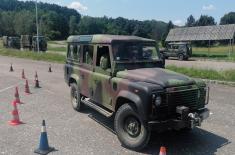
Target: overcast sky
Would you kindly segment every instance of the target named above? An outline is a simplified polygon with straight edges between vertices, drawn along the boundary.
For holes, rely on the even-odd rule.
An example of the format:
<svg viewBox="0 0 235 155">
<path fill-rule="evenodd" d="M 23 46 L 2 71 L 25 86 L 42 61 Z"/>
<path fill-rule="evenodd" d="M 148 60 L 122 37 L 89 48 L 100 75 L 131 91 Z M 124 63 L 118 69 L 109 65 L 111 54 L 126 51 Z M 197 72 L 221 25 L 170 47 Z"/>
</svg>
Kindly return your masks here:
<svg viewBox="0 0 235 155">
<path fill-rule="evenodd" d="M 191 13 L 196 19 L 200 17 L 201 14 L 212 15 L 216 20 L 216 22 L 219 22 L 221 17 L 226 13 L 231 11 L 235 11 L 235 0 L 40 0 L 40 1 L 58 4 L 63 6 L 67 6 L 75 9 L 79 11 L 83 15 L 87 15 L 91 16 L 98 17 L 106 16 L 115 18 L 121 16 L 129 19 L 146 20 L 152 20 L 150 19 L 161 20 L 167 22 L 171 20 L 177 25 L 184 25 L 187 18 Z"/>
</svg>

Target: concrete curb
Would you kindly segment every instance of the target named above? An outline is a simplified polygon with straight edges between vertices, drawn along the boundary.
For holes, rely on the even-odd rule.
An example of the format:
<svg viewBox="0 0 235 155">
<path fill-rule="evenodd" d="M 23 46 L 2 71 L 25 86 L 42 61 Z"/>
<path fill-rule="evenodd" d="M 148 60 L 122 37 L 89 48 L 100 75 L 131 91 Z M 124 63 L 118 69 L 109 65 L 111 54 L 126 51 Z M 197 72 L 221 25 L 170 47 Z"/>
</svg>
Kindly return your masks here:
<svg viewBox="0 0 235 155">
<path fill-rule="evenodd" d="M 235 87 L 235 82 L 225 81 L 213 80 L 205 79 L 201 79 L 205 82 L 211 84 L 219 84 L 226 85 L 230 86 Z"/>
<path fill-rule="evenodd" d="M 235 60 L 231 60 L 227 59 L 228 60 L 224 59 L 216 59 L 210 58 L 212 59 L 204 58 L 196 57 L 192 57 L 191 61 L 192 60 L 202 61 L 206 61 L 219 62 L 229 62 L 234 63 L 235 61 Z"/>
</svg>

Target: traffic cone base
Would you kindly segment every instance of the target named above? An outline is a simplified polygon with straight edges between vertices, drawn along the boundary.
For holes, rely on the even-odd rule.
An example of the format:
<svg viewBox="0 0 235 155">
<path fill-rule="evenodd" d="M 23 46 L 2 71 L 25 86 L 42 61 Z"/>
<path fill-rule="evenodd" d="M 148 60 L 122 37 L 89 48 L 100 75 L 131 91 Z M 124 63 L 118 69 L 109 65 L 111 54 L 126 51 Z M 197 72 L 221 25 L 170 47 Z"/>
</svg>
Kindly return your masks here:
<svg viewBox="0 0 235 155">
<path fill-rule="evenodd" d="M 15 99 L 12 104 L 13 106 L 15 101 L 16 104 L 25 104 L 18 99 Z"/>
<path fill-rule="evenodd" d="M 17 107 L 16 102 L 12 102 L 12 104 L 14 108 L 14 110 L 10 113 L 12 113 L 13 119 L 8 122 L 8 124 L 14 126 L 19 125 L 24 123 L 20 121 L 19 116 L 18 110 Z"/>
<path fill-rule="evenodd" d="M 41 154 L 42 155 L 46 155 L 51 152 L 56 150 L 54 149 L 56 148 L 50 147 L 46 150 L 43 150 L 39 149 L 39 148 L 34 151 L 34 153 Z"/>
<path fill-rule="evenodd" d="M 12 120 L 8 122 L 9 125 L 16 126 L 22 124 L 23 124 L 23 122 L 15 120 Z"/>
<path fill-rule="evenodd" d="M 29 95 L 33 93 L 30 92 L 25 92 L 25 95 Z"/>
<path fill-rule="evenodd" d="M 35 88 L 42 88 L 40 87 L 38 82 L 35 83 Z"/>
<path fill-rule="evenodd" d="M 17 103 L 20 104 L 21 104 L 21 103 L 20 99 L 16 99 L 13 101 Z"/>
</svg>

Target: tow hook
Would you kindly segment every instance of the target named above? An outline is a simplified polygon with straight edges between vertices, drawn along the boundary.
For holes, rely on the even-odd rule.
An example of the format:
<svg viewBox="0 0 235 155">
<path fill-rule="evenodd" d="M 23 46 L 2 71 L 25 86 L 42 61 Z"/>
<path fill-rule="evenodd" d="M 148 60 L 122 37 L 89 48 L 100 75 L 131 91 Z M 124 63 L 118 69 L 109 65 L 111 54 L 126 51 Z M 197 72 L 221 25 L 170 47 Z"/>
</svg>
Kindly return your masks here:
<svg viewBox="0 0 235 155">
<path fill-rule="evenodd" d="M 201 119 L 197 113 L 189 113 L 188 116 L 190 119 L 190 125 L 192 129 L 196 126 L 201 126 Z"/>
</svg>

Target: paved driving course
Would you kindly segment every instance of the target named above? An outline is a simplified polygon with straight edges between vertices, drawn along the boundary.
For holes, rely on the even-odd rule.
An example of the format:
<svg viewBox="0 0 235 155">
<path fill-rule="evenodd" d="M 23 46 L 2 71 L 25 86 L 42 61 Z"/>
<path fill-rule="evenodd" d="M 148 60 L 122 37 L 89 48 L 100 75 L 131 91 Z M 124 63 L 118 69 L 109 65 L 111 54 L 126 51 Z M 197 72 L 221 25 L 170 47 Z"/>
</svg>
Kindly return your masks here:
<svg viewBox="0 0 235 155">
<path fill-rule="evenodd" d="M 211 95 L 209 107 L 213 115 L 203 123 L 202 127 L 196 129 L 190 133 L 185 133 L 173 131 L 168 131 L 161 134 L 153 133 L 151 137 L 150 143 L 146 149 L 141 152 L 133 152 L 121 146 L 113 130 L 113 123 L 112 119 L 106 118 L 91 109 L 87 108 L 81 113 L 75 112 L 72 108 L 70 104 L 69 88 L 65 83 L 63 77 L 63 65 L 59 64 L 52 64 L 52 73 L 48 72 L 49 63 L 0 56 L 0 154 L 15 155 L 27 155 L 34 154 L 33 152 L 38 146 L 42 119 L 46 120 L 49 144 L 57 149 L 53 154 L 67 155 L 88 154 L 102 155 L 119 154 L 158 154 L 161 145 L 167 146 L 167 155 L 210 155 L 214 154 L 225 155 L 233 155 L 235 151 L 235 88 L 218 85 L 211 85 Z M 21 120 L 26 124 L 18 126 L 12 126 L 8 125 L 8 121 L 12 119 L 11 113 L 12 107 L 11 103 L 14 98 L 14 86 L 19 86 L 19 91 L 21 100 L 24 104 L 18 106 Z M 28 95 L 24 94 L 24 80 L 21 79 L 21 72 L 24 67 L 26 76 L 29 80 L 30 88 L 32 94 Z M 36 90 L 33 86 L 34 82 L 34 76 L 36 70 L 38 72 L 41 88 Z M 9 72 L 9 68 L 12 61 L 15 72 Z"/>
</svg>

